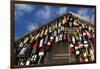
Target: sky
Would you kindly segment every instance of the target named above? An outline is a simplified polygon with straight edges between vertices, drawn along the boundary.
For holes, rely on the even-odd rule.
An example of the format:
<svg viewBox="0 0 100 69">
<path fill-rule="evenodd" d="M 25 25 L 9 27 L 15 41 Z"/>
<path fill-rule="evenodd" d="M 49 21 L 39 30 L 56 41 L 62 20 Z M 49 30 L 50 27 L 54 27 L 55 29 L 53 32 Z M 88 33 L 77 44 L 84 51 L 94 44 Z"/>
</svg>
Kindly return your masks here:
<svg viewBox="0 0 100 69">
<path fill-rule="evenodd" d="M 38 28 L 52 20 L 60 16 L 69 12 L 72 12 L 88 20 L 92 23 L 94 23 L 94 8 L 86 7 L 69 6 L 55 6 L 45 5 L 41 4 L 41 5 L 25 4 L 15 4 L 15 15 L 14 19 L 15 23 L 15 39 L 16 39 L 32 31 L 33 30 L 37 29 Z"/>
</svg>

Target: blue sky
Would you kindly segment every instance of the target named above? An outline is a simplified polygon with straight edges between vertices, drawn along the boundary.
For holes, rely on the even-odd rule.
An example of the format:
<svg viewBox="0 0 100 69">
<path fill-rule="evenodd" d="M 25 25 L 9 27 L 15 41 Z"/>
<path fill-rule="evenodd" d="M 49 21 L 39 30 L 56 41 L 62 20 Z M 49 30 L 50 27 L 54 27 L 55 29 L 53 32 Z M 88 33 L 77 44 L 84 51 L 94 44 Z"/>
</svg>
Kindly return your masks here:
<svg viewBox="0 0 100 69">
<path fill-rule="evenodd" d="M 75 7 L 69 6 L 64 6 L 66 7 L 60 6 L 54 6 L 42 5 L 38 5 L 24 4 L 15 4 L 15 38 L 21 37 L 22 36 L 27 33 L 32 32 L 30 31 L 34 30 L 47 23 L 51 20 L 55 19 L 53 18 L 57 18 L 57 17 L 69 12 L 72 12 L 78 15 L 83 17 L 88 20 L 92 22 L 90 23 L 94 23 L 94 8 L 89 8 L 77 7 L 73 6 Z"/>
</svg>

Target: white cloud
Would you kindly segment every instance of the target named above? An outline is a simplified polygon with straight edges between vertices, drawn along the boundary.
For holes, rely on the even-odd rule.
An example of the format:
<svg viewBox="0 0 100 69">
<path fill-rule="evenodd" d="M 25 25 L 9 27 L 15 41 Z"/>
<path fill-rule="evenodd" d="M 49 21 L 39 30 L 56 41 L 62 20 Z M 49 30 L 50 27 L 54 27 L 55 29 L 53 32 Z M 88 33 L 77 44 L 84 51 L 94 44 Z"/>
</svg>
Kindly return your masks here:
<svg viewBox="0 0 100 69">
<path fill-rule="evenodd" d="M 50 16 L 50 6 L 45 6 L 45 12 L 44 13 L 42 12 L 44 14 L 45 18 L 49 18 Z"/>
<path fill-rule="evenodd" d="M 61 15 L 66 13 L 67 8 L 65 7 L 61 7 L 57 10 L 53 11 L 55 12 L 51 11 L 54 9 L 50 9 L 53 7 L 45 5 L 43 9 L 39 11 L 37 11 L 36 15 L 40 18 L 44 20 L 46 20 L 50 19 L 50 17 L 55 15 L 56 14 Z"/>
<path fill-rule="evenodd" d="M 80 8 L 78 12 L 77 10 L 77 14 L 81 16 L 85 15 L 85 13 L 86 15 L 88 10 L 84 8 L 81 8 L 81 10 Z"/>
<path fill-rule="evenodd" d="M 90 21 L 90 16 L 88 14 L 88 9 L 85 8 L 81 8 L 81 10 L 80 8 L 78 12 L 77 10 L 77 14 L 87 20 Z"/>
<path fill-rule="evenodd" d="M 25 15 L 24 14 L 32 12 L 34 10 L 33 6 L 34 8 L 34 6 L 26 4 L 15 4 L 15 20 L 21 16 Z"/>
<path fill-rule="evenodd" d="M 37 29 L 38 27 L 37 23 L 29 23 L 26 27 L 27 30 L 30 31 Z"/>
<path fill-rule="evenodd" d="M 26 12 L 32 11 L 33 7 L 32 9 L 32 5 L 24 4 L 15 4 L 15 7 L 18 9 L 16 10 L 28 11 Z"/>
<path fill-rule="evenodd" d="M 94 8 L 92 11 L 92 16 L 90 17 L 91 16 L 87 13 L 89 13 L 88 9 L 82 8 L 76 13 L 81 16 L 92 23 L 93 25 L 94 23 Z"/>
<path fill-rule="evenodd" d="M 36 13 L 38 17 L 39 17 L 45 20 L 50 18 L 50 12 L 51 14 L 50 10 L 50 6 L 45 6 L 44 9 L 43 9 L 39 11 L 36 12 L 38 13 Z"/>
<path fill-rule="evenodd" d="M 17 11 L 28 12 L 29 12 L 33 11 L 34 7 L 33 9 L 33 5 L 23 4 L 15 4 L 15 7 Z"/>
<path fill-rule="evenodd" d="M 61 15 L 66 13 L 67 7 L 61 7 L 59 10 L 58 14 Z"/>
</svg>

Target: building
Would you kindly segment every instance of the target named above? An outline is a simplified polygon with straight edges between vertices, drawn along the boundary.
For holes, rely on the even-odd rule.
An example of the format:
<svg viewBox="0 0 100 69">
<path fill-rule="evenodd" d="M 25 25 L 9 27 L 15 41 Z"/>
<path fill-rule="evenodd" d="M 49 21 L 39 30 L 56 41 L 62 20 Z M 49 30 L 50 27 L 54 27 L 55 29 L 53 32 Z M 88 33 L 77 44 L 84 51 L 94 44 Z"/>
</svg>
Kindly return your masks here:
<svg viewBox="0 0 100 69">
<path fill-rule="evenodd" d="M 62 64 L 79 63 L 89 63 L 94 62 L 96 58 L 95 56 L 96 52 L 95 50 L 96 46 L 96 41 L 95 43 L 96 38 L 95 30 L 95 26 L 90 23 L 90 22 L 83 18 L 71 12 L 68 13 L 63 15 L 51 21 L 45 25 L 37 29 L 15 41 L 15 43 L 16 65 L 30 65 L 47 64 Z"/>
</svg>

